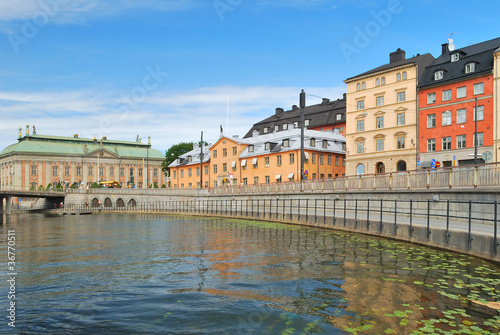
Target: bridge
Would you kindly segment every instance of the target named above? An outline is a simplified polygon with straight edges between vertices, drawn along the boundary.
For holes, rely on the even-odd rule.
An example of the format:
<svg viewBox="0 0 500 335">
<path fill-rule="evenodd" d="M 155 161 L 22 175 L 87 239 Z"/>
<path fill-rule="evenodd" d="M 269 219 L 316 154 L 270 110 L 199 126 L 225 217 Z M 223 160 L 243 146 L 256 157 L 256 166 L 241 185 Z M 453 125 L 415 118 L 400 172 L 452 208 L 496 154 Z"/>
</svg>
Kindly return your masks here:
<svg viewBox="0 0 500 335">
<path fill-rule="evenodd" d="M 39 198 L 50 199 L 56 202 L 56 203 L 63 202 L 66 195 L 66 192 L 41 191 L 17 190 L 0 190 L 0 214 L 3 214 L 3 202 L 5 198 L 6 202 L 5 210 L 6 214 L 11 214 L 12 210 L 12 198 Z"/>
</svg>

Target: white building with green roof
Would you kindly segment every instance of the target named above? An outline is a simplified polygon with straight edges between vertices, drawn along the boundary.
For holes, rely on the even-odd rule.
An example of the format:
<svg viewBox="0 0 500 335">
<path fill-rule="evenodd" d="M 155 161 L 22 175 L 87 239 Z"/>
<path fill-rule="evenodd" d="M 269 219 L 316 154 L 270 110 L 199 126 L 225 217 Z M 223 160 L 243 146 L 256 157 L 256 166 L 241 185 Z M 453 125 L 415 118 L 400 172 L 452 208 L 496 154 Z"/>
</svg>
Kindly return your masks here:
<svg viewBox="0 0 500 335">
<path fill-rule="evenodd" d="M 46 188 L 51 184 L 55 186 L 60 183 L 67 186 L 76 185 L 80 187 L 85 187 L 95 182 L 110 181 L 117 181 L 124 187 L 146 188 L 148 184 L 162 186 L 165 182 L 165 178 L 162 172 L 161 165 L 165 157 L 163 153 L 151 148 L 150 139 L 147 144 L 141 142 L 139 135 L 135 142 L 110 140 L 105 137 L 98 139 L 81 138 L 76 134 L 72 137 L 65 137 L 42 135 L 38 135 L 35 130 L 31 135 L 27 125 L 25 135 L 19 130 L 18 142 L 3 149 L 0 154 L 0 189 L 25 189 L 42 187 Z"/>
</svg>

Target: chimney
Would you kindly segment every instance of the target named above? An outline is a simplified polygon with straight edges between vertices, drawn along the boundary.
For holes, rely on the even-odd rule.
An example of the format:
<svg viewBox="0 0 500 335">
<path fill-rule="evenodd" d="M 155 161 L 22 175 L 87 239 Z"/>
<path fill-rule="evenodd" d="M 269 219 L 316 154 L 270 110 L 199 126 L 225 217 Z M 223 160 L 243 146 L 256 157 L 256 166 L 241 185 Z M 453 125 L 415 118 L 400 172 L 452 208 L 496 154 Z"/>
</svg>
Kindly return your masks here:
<svg viewBox="0 0 500 335">
<path fill-rule="evenodd" d="M 276 111 L 276 115 L 279 115 L 283 113 L 284 111 L 284 109 L 282 108 L 276 108 L 275 111 Z"/>
<path fill-rule="evenodd" d="M 292 110 L 296 110 L 299 109 L 297 105 L 293 105 L 292 108 Z"/>
<path fill-rule="evenodd" d="M 77 134 L 72 135 L 75 137 L 73 138 L 78 138 L 80 136 Z"/>
<path fill-rule="evenodd" d="M 102 140 L 107 140 L 107 138 L 108 137 L 104 136 L 103 135 Z"/>
<path fill-rule="evenodd" d="M 405 60 L 406 56 L 406 52 L 404 51 L 399 48 L 394 52 L 390 53 L 390 63 L 392 63 L 400 61 Z"/>
<path fill-rule="evenodd" d="M 343 93 L 343 100 L 346 100 L 346 93 Z"/>
<path fill-rule="evenodd" d="M 193 150 L 199 150 L 200 148 L 198 143 L 193 143 Z"/>
<path fill-rule="evenodd" d="M 322 104 L 325 105 L 329 103 L 331 101 L 327 98 L 323 98 L 322 100 Z"/>
<path fill-rule="evenodd" d="M 448 43 L 444 43 L 443 45 L 442 43 L 442 55 L 443 55 L 447 54 L 449 49 L 448 48 Z"/>
</svg>

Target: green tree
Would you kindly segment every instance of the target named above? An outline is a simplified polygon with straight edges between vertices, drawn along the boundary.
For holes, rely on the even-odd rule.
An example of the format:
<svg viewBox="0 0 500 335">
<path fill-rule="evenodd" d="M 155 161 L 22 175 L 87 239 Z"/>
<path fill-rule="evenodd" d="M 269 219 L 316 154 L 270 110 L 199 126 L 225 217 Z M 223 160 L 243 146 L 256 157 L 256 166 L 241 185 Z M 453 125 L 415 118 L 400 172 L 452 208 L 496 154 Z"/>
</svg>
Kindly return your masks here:
<svg viewBox="0 0 500 335">
<path fill-rule="evenodd" d="M 175 161 L 179 156 L 192 150 L 193 150 L 193 142 L 189 143 L 181 142 L 181 143 L 173 145 L 167 150 L 165 155 L 165 159 L 162 164 L 162 170 L 165 176 L 166 176 L 170 173 L 170 169 L 168 167 L 171 163 Z"/>
</svg>

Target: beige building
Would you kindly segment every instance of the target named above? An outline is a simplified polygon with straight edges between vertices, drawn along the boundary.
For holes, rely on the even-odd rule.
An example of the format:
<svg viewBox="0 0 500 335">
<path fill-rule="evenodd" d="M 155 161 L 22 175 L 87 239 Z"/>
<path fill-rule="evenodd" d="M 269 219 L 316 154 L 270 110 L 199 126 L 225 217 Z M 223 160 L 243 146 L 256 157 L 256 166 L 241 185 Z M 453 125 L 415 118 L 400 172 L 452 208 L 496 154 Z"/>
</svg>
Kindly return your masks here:
<svg viewBox="0 0 500 335">
<path fill-rule="evenodd" d="M 390 54 L 390 63 L 345 80 L 347 87 L 346 116 L 346 142 L 347 146 L 346 171 L 346 176 L 411 170 L 417 169 L 417 85 L 425 67 L 435 59 L 430 54 L 420 55 L 406 60 L 405 51 L 399 49 Z"/>
</svg>

